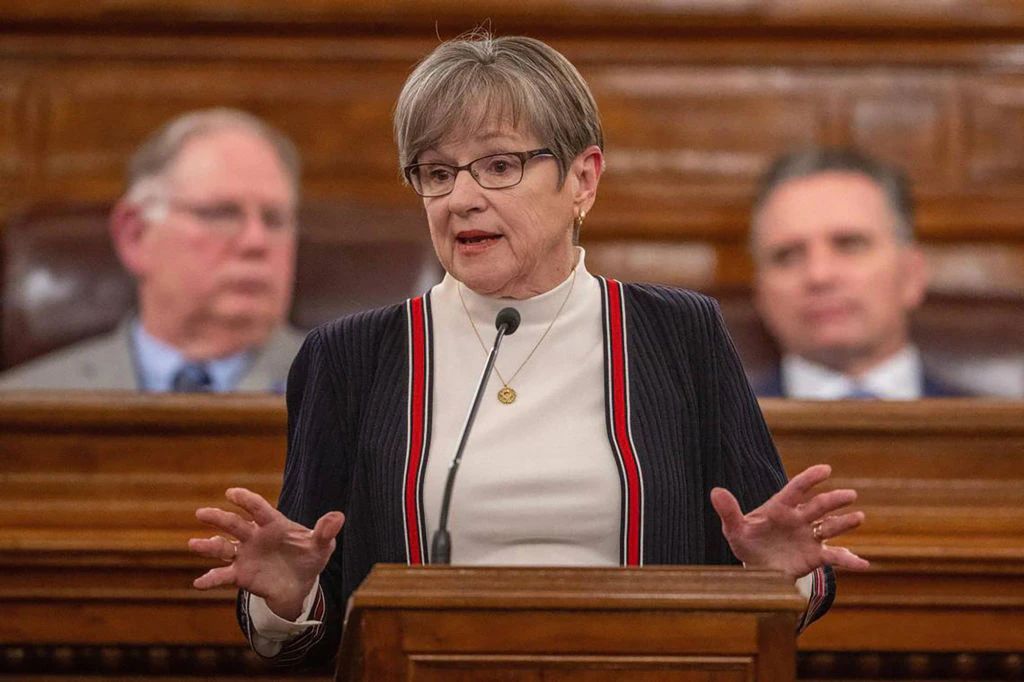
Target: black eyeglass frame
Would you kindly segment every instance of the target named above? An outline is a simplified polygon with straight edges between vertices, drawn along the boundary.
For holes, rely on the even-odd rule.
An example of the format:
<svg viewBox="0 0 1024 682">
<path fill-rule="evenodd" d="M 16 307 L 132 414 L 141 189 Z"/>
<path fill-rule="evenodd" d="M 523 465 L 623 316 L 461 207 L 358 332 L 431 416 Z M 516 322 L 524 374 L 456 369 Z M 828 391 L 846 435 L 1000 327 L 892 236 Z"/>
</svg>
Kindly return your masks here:
<svg viewBox="0 0 1024 682">
<path fill-rule="evenodd" d="M 507 189 L 516 186 L 521 183 L 525 173 L 526 164 L 529 160 L 541 156 L 556 156 L 548 147 L 521 152 L 500 152 L 479 157 L 463 165 L 459 166 L 437 162 L 411 164 L 403 168 L 403 174 L 415 192 L 420 196 L 426 198 L 435 198 L 448 195 L 453 191 L 458 173 L 464 170 L 484 189 Z M 517 158 L 521 163 L 519 179 L 514 183 L 497 187 L 489 187 L 483 184 L 478 176 L 472 172 L 471 167 L 479 161 L 500 156 L 511 156 Z M 435 167 L 439 166 L 452 170 L 451 188 L 446 192 L 438 194 L 424 194 L 417 188 L 417 184 L 413 181 L 412 174 L 415 169 L 428 166 Z"/>
</svg>

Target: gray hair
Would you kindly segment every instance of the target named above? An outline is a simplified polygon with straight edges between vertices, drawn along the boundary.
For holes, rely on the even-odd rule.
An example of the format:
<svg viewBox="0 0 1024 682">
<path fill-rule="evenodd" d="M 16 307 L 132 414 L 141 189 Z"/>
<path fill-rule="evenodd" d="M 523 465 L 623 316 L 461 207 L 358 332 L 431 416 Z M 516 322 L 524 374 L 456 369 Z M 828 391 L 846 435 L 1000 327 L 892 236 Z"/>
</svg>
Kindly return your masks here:
<svg viewBox="0 0 1024 682">
<path fill-rule="evenodd" d="M 416 162 L 419 155 L 453 134 L 476 130 L 492 119 L 507 120 L 518 129 L 521 125 L 553 152 L 559 164 L 560 183 L 564 182 L 569 167 L 578 154 L 591 145 L 603 146 L 603 132 L 596 103 L 588 86 L 577 70 L 563 55 L 539 40 L 520 36 L 494 38 L 487 30 L 480 29 L 441 44 L 419 63 L 404 85 L 394 112 L 394 135 L 398 149 L 400 169 Z"/>
<path fill-rule="evenodd" d="M 846 172 L 859 174 L 872 181 L 882 192 L 894 217 L 896 238 L 901 243 L 910 244 L 915 241 L 913 201 L 907 178 L 901 170 L 856 150 L 837 147 L 812 147 L 795 151 L 778 158 L 760 178 L 753 211 L 750 245 L 754 247 L 754 236 L 762 209 L 776 190 L 786 182 L 828 172 Z"/>
<path fill-rule="evenodd" d="M 158 198 L 164 175 L 187 144 L 193 139 L 224 130 L 245 130 L 266 141 L 276 152 L 289 178 L 293 191 L 293 196 L 298 197 L 301 178 L 301 160 L 297 147 L 287 136 L 261 119 L 244 111 L 228 108 L 214 108 L 186 113 L 166 123 L 142 143 L 130 158 L 128 165 L 128 196 L 130 200 L 137 202 Z"/>
</svg>

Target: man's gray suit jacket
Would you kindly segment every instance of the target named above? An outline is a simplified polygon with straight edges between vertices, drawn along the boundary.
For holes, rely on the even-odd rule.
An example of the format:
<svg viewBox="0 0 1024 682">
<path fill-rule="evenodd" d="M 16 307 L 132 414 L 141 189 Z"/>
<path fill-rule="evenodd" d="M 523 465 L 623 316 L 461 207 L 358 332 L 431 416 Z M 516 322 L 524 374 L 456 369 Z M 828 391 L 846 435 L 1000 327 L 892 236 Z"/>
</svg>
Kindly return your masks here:
<svg viewBox="0 0 1024 682">
<path fill-rule="evenodd" d="M 112 332 L 73 345 L 11 369 L 0 376 L 0 390 L 35 389 L 134 390 L 140 389 L 133 357 L 132 319 L 126 319 Z M 303 341 L 305 334 L 291 327 L 283 327 L 274 332 L 234 390 L 242 392 L 283 392 L 286 378 L 292 361 Z"/>
</svg>

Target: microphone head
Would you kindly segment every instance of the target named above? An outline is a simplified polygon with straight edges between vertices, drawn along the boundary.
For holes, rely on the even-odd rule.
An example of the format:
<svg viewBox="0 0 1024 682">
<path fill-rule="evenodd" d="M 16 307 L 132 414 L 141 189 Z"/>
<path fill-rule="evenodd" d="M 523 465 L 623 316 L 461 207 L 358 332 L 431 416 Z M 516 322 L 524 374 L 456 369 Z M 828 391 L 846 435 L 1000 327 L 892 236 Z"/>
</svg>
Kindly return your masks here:
<svg viewBox="0 0 1024 682">
<path fill-rule="evenodd" d="M 519 312 L 515 308 L 507 307 L 499 311 L 496 317 L 495 324 L 497 329 L 501 329 L 504 325 L 506 327 L 505 336 L 511 335 L 517 330 L 521 320 Z"/>
</svg>

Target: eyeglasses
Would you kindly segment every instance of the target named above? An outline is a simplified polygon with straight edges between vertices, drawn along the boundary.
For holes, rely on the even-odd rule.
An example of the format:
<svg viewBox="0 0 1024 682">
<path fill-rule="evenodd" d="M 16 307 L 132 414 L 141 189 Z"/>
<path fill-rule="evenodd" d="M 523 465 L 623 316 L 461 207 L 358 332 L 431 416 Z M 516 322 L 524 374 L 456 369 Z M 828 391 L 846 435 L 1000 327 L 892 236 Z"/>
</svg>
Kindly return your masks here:
<svg viewBox="0 0 1024 682">
<path fill-rule="evenodd" d="M 408 165 L 404 169 L 405 177 L 419 196 L 432 198 L 447 195 L 453 191 L 457 175 L 460 171 L 467 170 L 477 183 L 485 189 L 505 189 L 519 184 L 522 180 L 526 163 L 530 159 L 541 156 L 554 156 L 550 149 L 544 148 L 525 152 L 505 152 L 481 157 L 461 166 L 439 163 L 424 163 Z"/>
<path fill-rule="evenodd" d="M 186 213 L 215 233 L 227 236 L 234 235 L 243 231 L 249 218 L 249 209 L 241 204 L 231 201 L 216 202 L 207 204 L 186 202 L 181 200 L 172 199 L 167 204 L 170 209 Z M 260 221 L 269 234 L 289 234 L 295 230 L 297 222 L 295 215 L 290 211 L 267 207 L 258 207 Z"/>
</svg>

